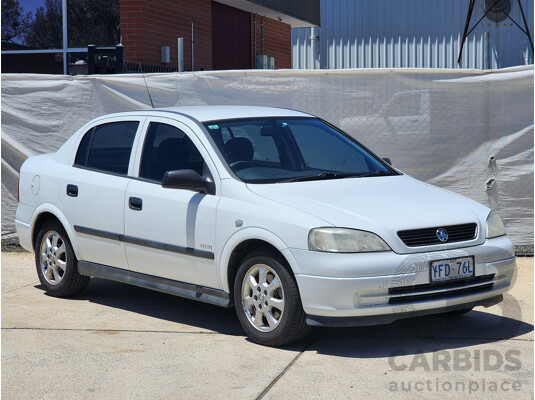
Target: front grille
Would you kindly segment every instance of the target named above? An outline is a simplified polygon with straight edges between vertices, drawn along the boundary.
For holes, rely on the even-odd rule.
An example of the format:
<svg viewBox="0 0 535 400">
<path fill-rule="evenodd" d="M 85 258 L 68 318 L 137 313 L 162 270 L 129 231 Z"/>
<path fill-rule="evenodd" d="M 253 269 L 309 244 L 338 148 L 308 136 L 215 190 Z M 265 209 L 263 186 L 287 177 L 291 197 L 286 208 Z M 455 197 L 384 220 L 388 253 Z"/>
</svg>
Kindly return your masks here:
<svg viewBox="0 0 535 400">
<path fill-rule="evenodd" d="M 408 247 L 423 246 L 441 244 L 471 240 L 475 238 L 477 233 L 477 223 L 469 223 L 465 224 L 448 226 L 443 226 L 410 230 L 398 231 L 398 236 Z M 440 241 L 437 236 L 437 230 L 442 228 L 448 232 L 448 240 L 445 242 Z"/>
<path fill-rule="evenodd" d="M 475 287 L 463 288 L 445 292 L 439 292 L 415 295 L 402 296 L 398 297 L 394 297 L 389 299 L 389 304 L 397 304 L 428 300 L 433 300 L 453 297 L 455 296 L 464 295 L 482 292 L 492 289 L 494 283 L 489 283 L 484 285 Z"/>
<path fill-rule="evenodd" d="M 451 288 L 458 288 L 463 286 L 467 284 L 471 284 L 489 282 L 493 280 L 495 274 L 488 274 L 469 278 L 461 279 L 455 279 L 447 281 L 409 286 L 402 286 L 389 288 L 389 294 L 397 294 L 414 293 L 440 289 Z"/>
<path fill-rule="evenodd" d="M 490 274 L 471 278 L 410 286 L 406 286 L 389 288 L 389 295 L 407 294 L 404 296 L 389 297 L 389 304 L 400 304 L 418 301 L 442 299 L 461 295 L 465 295 L 482 292 L 492 289 L 493 285 L 494 274 Z"/>
</svg>

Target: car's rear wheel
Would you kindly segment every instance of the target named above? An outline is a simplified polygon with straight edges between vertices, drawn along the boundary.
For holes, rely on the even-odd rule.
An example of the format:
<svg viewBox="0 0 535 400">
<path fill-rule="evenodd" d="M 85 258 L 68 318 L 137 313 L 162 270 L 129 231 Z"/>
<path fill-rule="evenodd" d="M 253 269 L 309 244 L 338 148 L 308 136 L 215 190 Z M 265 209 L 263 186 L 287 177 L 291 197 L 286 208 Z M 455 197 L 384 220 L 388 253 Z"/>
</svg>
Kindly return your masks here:
<svg viewBox="0 0 535 400">
<path fill-rule="evenodd" d="M 246 334 L 254 341 L 260 344 L 271 346 L 281 346 L 300 340 L 308 333 L 309 327 L 305 322 L 306 317 L 302 307 L 297 285 L 284 260 L 276 254 L 267 251 L 251 254 L 243 261 L 238 270 L 234 284 L 234 301 L 239 320 Z"/>
<path fill-rule="evenodd" d="M 76 295 L 86 287 L 90 278 L 79 274 L 77 268 L 77 261 L 72 246 L 64 229 L 57 221 L 48 221 L 43 224 L 38 233 L 35 246 L 35 257 L 37 272 L 39 278 L 47 293 L 53 296 L 60 297 L 67 297 Z"/>
</svg>

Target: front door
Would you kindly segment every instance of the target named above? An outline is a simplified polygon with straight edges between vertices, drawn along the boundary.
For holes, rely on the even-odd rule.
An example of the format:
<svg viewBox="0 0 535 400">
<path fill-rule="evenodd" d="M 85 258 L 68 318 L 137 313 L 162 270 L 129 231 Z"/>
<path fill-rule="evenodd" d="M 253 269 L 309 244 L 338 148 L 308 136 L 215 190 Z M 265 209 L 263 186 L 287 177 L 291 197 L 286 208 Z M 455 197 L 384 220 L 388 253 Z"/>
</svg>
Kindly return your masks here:
<svg viewBox="0 0 535 400">
<path fill-rule="evenodd" d="M 200 141 L 187 126 L 176 121 L 163 118 L 153 118 L 147 120 L 142 152 L 138 169 L 138 179 L 133 179 L 128 185 L 125 198 L 125 245 L 128 264 L 132 271 L 154 276 L 215 288 L 219 287 L 214 258 L 216 207 L 220 196 L 205 194 L 189 190 L 164 188 L 160 185 L 165 171 L 183 169 L 192 169 L 207 179 L 214 179 L 211 170 L 215 172 L 212 165 L 205 162 L 209 158 Z"/>
</svg>

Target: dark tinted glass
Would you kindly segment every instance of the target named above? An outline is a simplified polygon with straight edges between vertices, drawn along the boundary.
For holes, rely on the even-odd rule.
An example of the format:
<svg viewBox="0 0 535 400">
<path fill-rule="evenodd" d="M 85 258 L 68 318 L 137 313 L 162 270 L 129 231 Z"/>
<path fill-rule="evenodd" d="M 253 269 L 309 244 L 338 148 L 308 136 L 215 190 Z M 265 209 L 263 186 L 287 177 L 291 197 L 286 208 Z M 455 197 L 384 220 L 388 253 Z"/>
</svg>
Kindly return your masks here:
<svg viewBox="0 0 535 400">
<path fill-rule="evenodd" d="M 94 128 L 92 128 L 85 134 L 79 146 L 76 157 L 75 162 L 76 165 L 80 165 L 85 166 L 87 161 L 87 157 L 91 141 Z"/>
<path fill-rule="evenodd" d="M 119 0 L 67 0 L 67 19 L 68 47 L 73 48 L 85 47 L 89 44 L 93 44 L 97 46 L 106 46 L 115 45 L 120 42 L 119 23 Z"/>
<path fill-rule="evenodd" d="M 127 173 L 133 143 L 139 122 L 135 121 L 124 121 L 105 124 L 96 127 L 90 149 L 87 165 L 88 167 L 108 172 L 123 174 Z"/>
<path fill-rule="evenodd" d="M 63 34 L 62 23 L 62 0 L 11 0 L 9 1 L 2 1 L 2 50 L 56 49 L 62 47 Z"/>
<path fill-rule="evenodd" d="M 183 169 L 191 169 L 203 176 L 204 163 L 202 157 L 196 147 L 186 134 L 178 128 L 168 125 L 160 123 L 151 123 L 146 136 L 142 157 L 139 176 L 143 178 L 149 179 L 161 182 L 163 176 L 167 171 Z"/>
</svg>

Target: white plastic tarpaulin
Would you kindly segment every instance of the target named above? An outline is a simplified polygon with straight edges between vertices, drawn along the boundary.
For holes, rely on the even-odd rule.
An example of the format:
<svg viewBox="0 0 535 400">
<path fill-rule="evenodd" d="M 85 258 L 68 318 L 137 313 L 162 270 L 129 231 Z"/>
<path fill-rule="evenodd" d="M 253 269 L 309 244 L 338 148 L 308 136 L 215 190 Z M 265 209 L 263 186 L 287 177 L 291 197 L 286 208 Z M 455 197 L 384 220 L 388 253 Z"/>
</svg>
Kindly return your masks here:
<svg viewBox="0 0 535 400">
<path fill-rule="evenodd" d="M 275 106 L 296 109 L 314 114 L 342 128 L 381 156 L 391 158 L 395 166 L 411 176 L 464 195 L 495 209 L 505 221 L 509 235 L 515 244 L 533 244 L 533 66 L 493 71 L 418 69 L 312 70 L 259 70 L 219 71 L 145 75 L 155 107 L 214 104 Z M 14 213 L 16 198 L 16 174 L 24 158 L 30 155 L 55 151 L 81 126 L 92 118 L 111 112 L 151 108 L 143 75 L 63 76 L 20 74 L 3 74 L 2 79 L 2 233 L 14 231 Z"/>
</svg>

